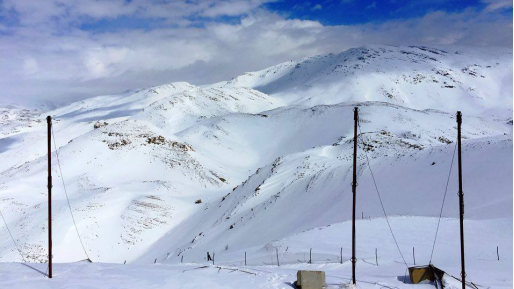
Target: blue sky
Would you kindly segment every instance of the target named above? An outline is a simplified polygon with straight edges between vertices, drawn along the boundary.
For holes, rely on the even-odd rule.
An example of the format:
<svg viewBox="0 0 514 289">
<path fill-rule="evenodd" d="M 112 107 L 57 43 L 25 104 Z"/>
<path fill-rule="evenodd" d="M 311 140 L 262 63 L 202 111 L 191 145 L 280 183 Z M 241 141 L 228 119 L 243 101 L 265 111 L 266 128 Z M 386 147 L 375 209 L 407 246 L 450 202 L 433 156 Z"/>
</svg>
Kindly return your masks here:
<svg viewBox="0 0 514 289">
<path fill-rule="evenodd" d="M 315 20 L 326 26 L 349 25 L 355 25 L 368 23 L 377 24 L 395 20 L 405 20 L 420 17 L 432 12 L 441 11 L 449 13 L 458 13 L 468 9 L 479 11 L 483 10 L 488 6 L 487 2 L 476 0 L 371 0 L 327 0 L 299 1 L 284 0 L 264 3 L 261 8 L 277 13 L 288 19 Z M 173 26 L 173 24 L 166 23 L 165 18 L 150 19 L 146 18 L 141 18 L 136 15 L 132 15 L 98 20 L 94 18 L 86 19 L 80 27 L 85 30 L 94 31 L 108 31 L 124 29 L 143 29 L 150 30 L 157 27 L 168 26 Z M 202 17 L 197 15 L 191 15 L 187 18 L 197 23 L 193 25 L 201 26 L 210 21 L 230 23 L 238 22 L 243 15 L 228 16 L 222 15 L 214 19 Z M 512 9 L 501 9 L 504 15 L 512 15 Z"/>
<path fill-rule="evenodd" d="M 483 11 L 490 4 L 479 0 L 351 0 L 317 0 L 307 1 L 281 0 L 264 3 L 261 8 L 277 13 L 288 19 L 314 20 L 328 26 L 366 24 L 364 23 L 379 24 L 389 21 L 413 19 L 434 12 L 458 13 L 468 9 Z M 98 31 L 104 31 L 124 29 L 149 29 L 173 25 L 165 22 L 165 18 L 150 19 L 146 18 L 140 18 L 135 15 L 98 20 L 93 18 L 85 21 L 80 28 L 85 30 Z M 196 21 L 195 25 L 201 26 L 210 21 L 231 23 L 238 22 L 243 15 L 229 16 L 222 15 L 214 19 L 202 17 L 197 15 L 190 15 L 188 19 Z M 502 15 L 512 15 L 512 9 L 502 9 Z"/>
<path fill-rule="evenodd" d="M 32 105 L 40 102 L 65 103 L 101 94 L 115 93 L 129 89 L 179 81 L 187 81 L 194 84 L 205 84 L 229 79 L 247 71 L 255 71 L 286 61 L 324 53 L 336 53 L 366 44 L 500 46 L 512 49 L 512 0 L 320 0 L 316 1 L 232 0 L 0 0 L 0 102 L 14 102 Z"/>
<path fill-rule="evenodd" d="M 319 21 L 325 25 L 351 25 L 367 23 L 380 23 L 393 20 L 404 20 L 419 17 L 434 11 L 442 11 L 452 13 L 459 12 L 465 9 L 469 8 L 481 10 L 488 6 L 486 3 L 476 0 L 392 0 L 328 0 L 314 1 L 279 1 L 266 4 L 268 8 L 283 14 L 290 18 L 306 19 Z"/>
</svg>

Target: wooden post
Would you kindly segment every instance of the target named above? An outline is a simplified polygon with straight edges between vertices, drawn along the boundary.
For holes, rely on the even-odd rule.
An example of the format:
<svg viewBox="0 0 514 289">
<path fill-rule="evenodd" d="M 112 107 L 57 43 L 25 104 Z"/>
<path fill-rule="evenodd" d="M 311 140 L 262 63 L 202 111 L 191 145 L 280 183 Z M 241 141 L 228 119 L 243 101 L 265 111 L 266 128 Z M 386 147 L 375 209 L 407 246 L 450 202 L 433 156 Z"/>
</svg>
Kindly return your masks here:
<svg viewBox="0 0 514 289">
<path fill-rule="evenodd" d="M 278 252 L 278 248 L 276 248 L 276 253 L 277 265 L 280 266 Z"/>
<path fill-rule="evenodd" d="M 310 253 L 309 264 L 312 264 L 312 248 L 310 248 Z"/>
<path fill-rule="evenodd" d="M 247 266 L 247 254 L 245 250 L 245 266 Z"/>
<path fill-rule="evenodd" d="M 378 259 L 377 248 L 375 249 L 376 261 L 376 266 L 378 266 Z"/>
<path fill-rule="evenodd" d="M 215 265 L 215 252 L 213 252 L 212 261 L 213 265 Z"/>
<path fill-rule="evenodd" d="M 181 259 L 181 263 L 183 263 L 183 260 L 184 256 L 182 254 Z"/>
<path fill-rule="evenodd" d="M 52 184 L 51 163 L 52 165 L 51 156 L 51 140 L 52 120 L 51 116 L 47 116 L 47 125 L 48 157 L 48 178 L 47 182 L 48 194 L 48 260 L 49 264 L 48 273 L 48 277 L 52 279 L 52 219 L 51 221 L 52 214 L 51 203 L 52 199 L 51 195 L 52 191 Z"/>
<path fill-rule="evenodd" d="M 460 225 L 461 264 L 462 289 L 466 289 L 466 285 L 465 281 L 466 277 L 465 268 L 465 260 L 464 237 L 464 197 L 462 181 L 462 161 L 461 138 L 461 134 L 462 114 L 459 110 L 457 113 L 458 145 L 458 166 L 459 188 L 459 193 L 458 191 L 459 199 Z"/>
<path fill-rule="evenodd" d="M 154 263 L 155 264 L 157 260 L 157 258 L 155 258 Z"/>
<path fill-rule="evenodd" d="M 343 248 L 341 246 L 340 251 L 340 262 L 342 265 L 343 261 L 342 252 Z"/>
<path fill-rule="evenodd" d="M 415 248 L 414 247 L 412 248 L 413 256 L 414 265 L 416 265 L 415 252 Z"/>
<path fill-rule="evenodd" d="M 497 254 L 498 262 L 500 260 L 499 253 L 499 249 L 497 245 Z"/>
<path fill-rule="evenodd" d="M 353 163 L 353 176 L 352 187 L 353 199 L 352 222 L 352 256 L 351 260 L 352 264 L 352 284 L 356 284 L 355 270 L 356 266 L 356 262 L 357 260 L 355 254 L 356 248 L 355 239 L 356 233 L 355 220 L 356 198 L 357 176 L 357 136 L 358 114 L 358 109 L 356 106 L 354 109 L 354 140 Z"/>
<path fill-rule="evenodd" d="M 361 219 L 365 219 L 363 217 L 363 212 L 361 212 L 362 214 Z"/>
</svg>

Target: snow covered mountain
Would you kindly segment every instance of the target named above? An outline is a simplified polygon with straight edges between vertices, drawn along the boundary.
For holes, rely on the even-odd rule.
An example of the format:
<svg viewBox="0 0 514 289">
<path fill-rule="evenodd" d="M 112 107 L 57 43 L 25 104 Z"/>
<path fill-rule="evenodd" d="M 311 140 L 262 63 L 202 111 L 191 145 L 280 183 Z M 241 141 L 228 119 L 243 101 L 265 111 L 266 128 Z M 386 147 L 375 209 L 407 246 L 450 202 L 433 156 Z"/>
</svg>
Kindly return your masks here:
<svg viewBox="0 0 514 289">
<path fill-rule="evenodd" d="M 171 251 L 179 255 L 184 252 L 189 258 L 202 258 L 206 251 L 222 252 L 227 244 L 234 250 L 258 246 L 302 231 L 345 221 L 351 219 L 352 121 L 354 104 L 341 104 L 304 109 L 278 109 L 267 113 L 268 117 L 256 124 L 239 116 L 224 117 L 219 123 L 211 124 L 207 140 L 203 130 L 194 129 L 193 137 L 186 133 L 185 139 L 195 147 L 228 160 L 256 160 L 257 171 L 220 199 L 206 204 L 205 208 L 176 228 L 158 243 L 143 260 L 149 261 L 153 256 L 162 258 Z M 438 217 L 455 145 L 455 118 L 447 113 L 412 110 L 388 104 L 368 102 L 358 104 L 361 111 L 362 143 L 359 152 L 359 199 L 357 210 L 373 218 L 383 216 L 367 164 L 366 153 L 370 158 L 374 174 L 380 187 L 388 213 L 393 215 Z M 464 153 L 466 157 L 464 172 L 466 180 L 466 217 L 471 219 L 512 218 L 512 185 L 510 181 L 512 170 L 512 126 L 467 117 L 466 124 Z M 458 217 L 457 198 L 450 198 L 445 205 L 444 217 Z M 495 197 L 484 200 L 489 182 L 495 183 Z M 457 192 L 456 171 L 452 170 L 449 192 Z M 233 140 L 247 139 L 241 149 L 225 146 Z M 262 130 L 262 127 L 274 127 L 273 131 Z M 219 145 L 208 138 L 221 140 Z M 177 248 L 168 244 L 185 244 Z M 199 146 L 208 143 L 208 148 Z M 265 162 L 263 156 L 269 156 Z"/>
<path fill-rule="evenodd" d="M 94 262 L 178 263 L 184 255 L 191 261 L 202 262 L 207 251 L 215 251 L 220 258 L 231 260 L 246 250 L 259 254 L 281 246 L 298 246 L 298 240 L 310 240 L 316 230 L 332 225 L 343 228 L 351 216 L 351 166 L 354 106 L 360 109 L 358 211 L 378 225 L 384 218 L 368 165 L 368 157 L 388 214 L 394 217 L 393 227 L 406 234 L 421 219 L 428 219 L 434 231 L 454 153 L 456 134 L 455 111 L 464 111 L 463 148 L 466 203 L 466 218 L 477 228 L 489 224 L 498 231 L 512 232 L 512 70 L 512 51 L 453 47 L 398 47 L 373 45 L 281 64 L 258 72 L 247 73 L 229 81 L 200 87 L 186 83 L 175 83 L 112 95 L 95 97 L 44 113 L 11 108 L 1 108 L 0 155 L 0 208 L 22 252 L 29 261 L 46 262 L 46 115 L 52 115 L 57 150 L 53 148 L 54 191 L 53 195 L 54 259 L 57 263 L 86 259 L 69 212 L 63 182 L 88 255 Z M 443 214 L 449 225 L 457 215 L 456 172 L 454 164 Z M 9 237 L 0 239 L 0 261 L 20 261 L 19 257 Z M 450 267 L 459 262 L 439 255 Z M 363 229 L 363 238 L 370 238 L 373 229 Z M 453 230 L 449 227 L 442 232 L 446 241 Z M 327 229 L 327 240 L 332 240 L 337 233 Z M 412 240 L 404 239 L 403 244 L 409 247 Z M 2 227 L 0 233 L 7 236 L 6 228 Z"/>
<path fill-rule="evenodd" d="M 497 115 L 505 118 L 512 116 L 512 79 L 513 75 L 512 58 L 512 50 L 488 48 L 487 49 L 456 47 L 445 47 L 399 46 L 370 45 L 348 50 L 338 54 L 319 55 L 298 61 L 287 62 L 259 71 L 244 74 L 226 82 L 214 84 L 223 87 L 249 87 L 280 98 L 291 104 L 310 106 L 321 104 L 334 104 L 350 101 L 382 101 L 417 109 L 442 109 L 446 111 L 462 110 L 469 114 Z"/>
<path fill-rule="evenodd" d="M 39 117 L 42 111 L 35 109 L 28 109 L 24 108 L 14 105 L 0 105 L 0 133 L 3 138 L 28 130 L 30 131 L 32 126 L 42 121 Z M 0 145 L 1 148 L 4 145 Z"/>
</svg>

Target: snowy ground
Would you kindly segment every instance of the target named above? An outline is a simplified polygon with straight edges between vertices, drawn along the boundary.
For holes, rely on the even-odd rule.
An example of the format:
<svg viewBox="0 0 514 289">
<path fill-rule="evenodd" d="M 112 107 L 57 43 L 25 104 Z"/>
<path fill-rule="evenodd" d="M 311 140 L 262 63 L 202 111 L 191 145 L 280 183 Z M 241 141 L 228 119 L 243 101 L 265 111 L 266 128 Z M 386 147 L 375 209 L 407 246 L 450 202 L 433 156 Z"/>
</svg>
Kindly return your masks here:
<svg viewBox="0 0 514 289">
<path fill-rule="evenodd" d="M 42 273 L 47 268 L 42 264 L 32 264 L 28 265 L 1 263 L 0 268 L 0 285 L 4 288 L 136 288 L 292 288 L 292 283 L 296 278 L 296 270 L 301 269 L 325 270 L 328 276 L 327 281 L 329 288 L 339 288 L 339 284 L 348 283 L 348 274 L 343 274 L 343 270 L 348 271 L 348 265 L 295 265 L 278 267 L 274 266 L 243 267 L 223 266 L 218 267 L 210 265 L 206 268 L 198 269 L 199 264 L 170 265 L 142 265 L 98 264 L 60 264 L 55 266 L 56 272 L 52 280 L 45 278 Z M 389 276 L 393 283 L 398 283 L 393 276 Z M 370 284 L 363 283 L 363 288 L 368 288 Z"/>
<path fill-rule="evenodd" d="M 54 264 L 54 279 L 48 280 L 43 274 L 47 269 L 46 264 L 0 263 L 0 288 L 7 288 L 281 288 L 292 288 L 292 284 L 296 279 L 297 270 L 321 270 L 326 272 L 328 288 L 341 288 L 347 285 L 351 277 L 351 265 L 349 261 L 351 222 L 345 222 L 304 232 L 259 248 L 248 248 L 247 253 L 247 266 L 244 265 L 244 251 L 220 252 L 215 256 L 215 264 L 201 260 L 191 263 L 186 255 L 184 263 L 172 264 L 159 262 L 152 264 L 67 263 Z M 512 219 L 466 221 L 467 279 L 485 288 L 512 288 L 512 230 L 504 230 L 512 226 Z M 413 285 L 405 278 L 406 267 L 382 218 L 357 221 L 357 279 L 360 288 L 433 288 L 433 285 Z M 390 221 L 408 266 L 414 265 L 411 248 L 415 247 L 416 265 L 428 264 L 433 242 L 433 236 L 438 218 L 408 217 L 391 217 Z M 458 229 L 458 219 L 442 219 L 432 263 L 453 276 L 459 276 L 460 268 Z M 460 288 L 459 282 L 446 275 L 447 288 Z M 309 248 L 313 248 L 312 264 L 309 264 Z M 343 263 L 340 265 L 340 247 L 343 247 Z M 500 247 L 500 261 L 497 260 L 496 245 Z M 280 268 L 276 262 L 276 248 L 279 253 Z M 378 267 L 376 263 L 375 247 L 378 253 Z"/>
<path fill-rule="evenodd" d="M 351 276 L 350 272 L 351 264 L 310 265 L 306 264 L 299 265 L 246 267 L 242 266 L 210 266 L 198 269 L 202 265 L 198 264 L 170 265 L 127 265 L 102 263 L 98 264 L 60 264 L 55 266 L 56 272 L 52 280 L 46 279 L 41 272 L 47 269 L 43 264 L 32 264 L 28 265 L 1 263 L 0 268 L 1 286 L 7 288 L 52 288 L 56 289 L 65 288 L 278 288 L 295 288 L 291 285 L 296 279 L 296 272 L 301 269 L 310 270 L 323 270 L 327 274 L 327 288 L 339 288 L 349 283 Z M 423 285 L 409 286 L 399 280 L 405 278 L 399 273 L 391 272 L 390 268 L 385 266 L 379 267 L 368 266 L 362 273 L 367 276 L 358 279 L 360 288 L 396 288 L 433 288 L 433 285 Z M 376 283 L 377 278 L 384 281 Z M 370 273 L 375 278 L 369 278 Z"/>
</svg>

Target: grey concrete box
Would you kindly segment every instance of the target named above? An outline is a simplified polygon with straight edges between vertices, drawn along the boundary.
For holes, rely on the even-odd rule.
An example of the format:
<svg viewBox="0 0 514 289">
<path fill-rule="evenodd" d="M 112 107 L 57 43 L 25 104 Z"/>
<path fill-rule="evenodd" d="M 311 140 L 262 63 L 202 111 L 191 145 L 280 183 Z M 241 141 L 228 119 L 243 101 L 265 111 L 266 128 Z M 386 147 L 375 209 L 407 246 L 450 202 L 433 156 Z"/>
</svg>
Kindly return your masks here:
<svg viewBox="0 0 514 289">
<path fill-rule="evenodd" d="M 321 289 L 326 287 L 326 283 L 325 272 L 321 271 L 311 271 L 301 270 L 297 272 L 297 280 L 295 283 L 296 287 L 303 289 Z"/>
</svg>

